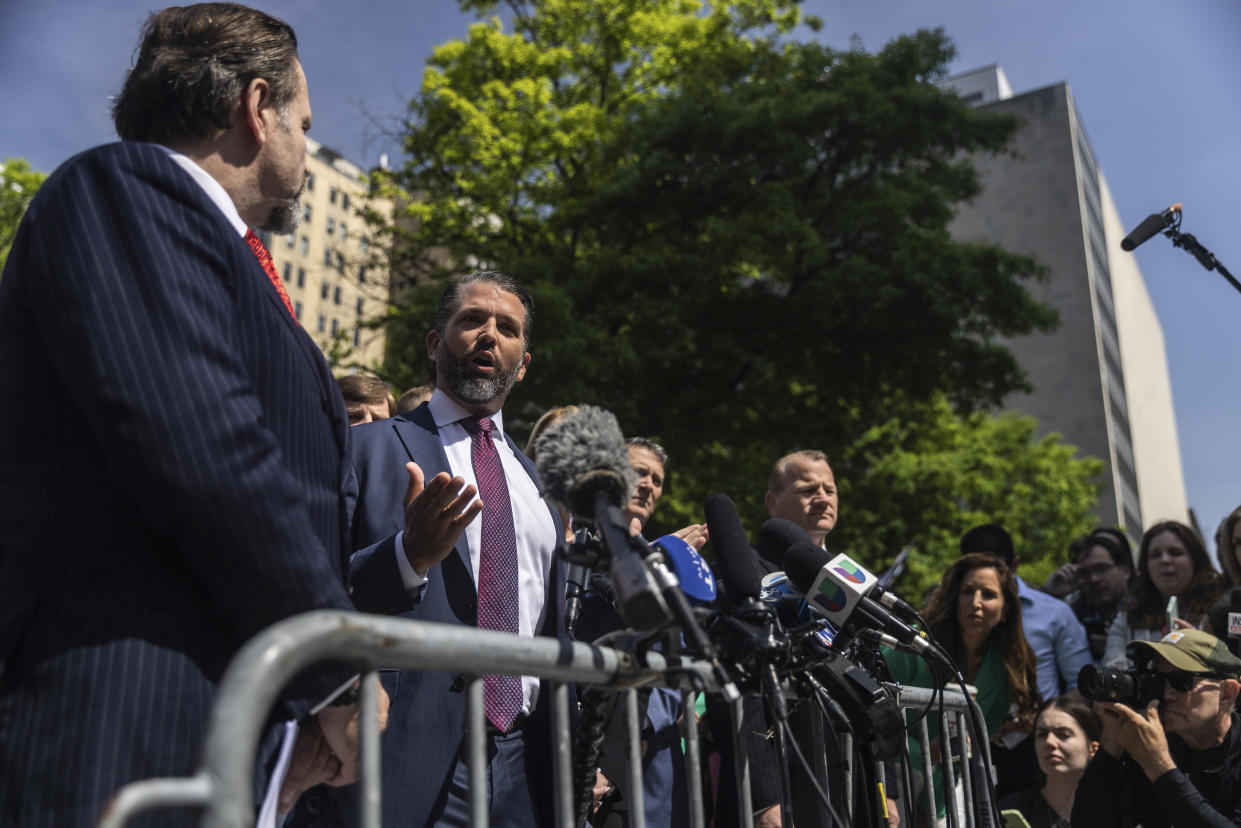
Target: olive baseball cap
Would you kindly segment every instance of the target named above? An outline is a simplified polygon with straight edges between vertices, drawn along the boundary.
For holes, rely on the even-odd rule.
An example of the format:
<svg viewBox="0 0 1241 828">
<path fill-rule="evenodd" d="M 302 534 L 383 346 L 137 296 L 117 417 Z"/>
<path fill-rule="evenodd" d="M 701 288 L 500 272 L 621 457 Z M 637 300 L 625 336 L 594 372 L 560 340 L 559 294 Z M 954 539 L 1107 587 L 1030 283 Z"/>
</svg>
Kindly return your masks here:
<svg viewBox="0 0 1241 828">
<path fill-rule="evenodd" d="M 1129 646 L 1136 662 L 1143 656 L 1158 655 L 1177 669 L 1193 673 L 1207 673 L 1222 677 L 1241 678 L 1241 660 L 1232 654 L 1225 643 L 1210 634 L 1197 629 L 1171 631 L 1158 642 L 1133 641 Z"/>
</svg>

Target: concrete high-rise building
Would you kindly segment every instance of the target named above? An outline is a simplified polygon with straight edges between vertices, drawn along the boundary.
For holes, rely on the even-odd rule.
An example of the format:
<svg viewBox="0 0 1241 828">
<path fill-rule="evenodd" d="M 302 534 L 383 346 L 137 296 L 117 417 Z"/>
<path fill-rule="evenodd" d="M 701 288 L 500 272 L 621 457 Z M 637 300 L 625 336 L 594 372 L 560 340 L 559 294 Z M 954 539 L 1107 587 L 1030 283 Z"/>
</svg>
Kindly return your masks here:
<svg viewBox="0 0 1241 828">
<path fill-rule="evenodd" d="M 337 370 L 370 367 L 383 359 L 384 331 L 364 327 L 361 323 L 385 314 L 389 297 L 387 268 L 376 255 L 367 227 L 358 212 L 363 205 L 391 216 L 389 204 L 369 198 L 365 172 L 336 152 L 307 137 L 309 178 L 301 202 L 302 220 L 295 232 L 272 239 L 269 246 L 274 262 L 287 287 L 299 320 L 326 354 L 334 352 L 344 357 Z"/>
<path fill-rule="evenodd" d="M 1060 326 L 1051 334 L 1034 334 L 1008 343 L 1028 375 L 1035 391 L 1006 399 L 1006 406 L 1038 418 L 1042 433 L 1056 432 L 1083 452 L 1105 460 L 1106 468 L 1098 510 L 1103 523 L 1121 525 L 1136 539 L 1144 528 L 1164 518 L 1190 522 L 1162 330 L 1134 257 L 1118 247 L 1125 233 L 1066 83 L 1014 95 L 1000 67 L 992 66 L 946 80 L 966 101 L 990 111 L 1018 116 L 1020 123 L 1015 141 L 1016 154 L 975 158 L 983 188 L 979 197 L 961 208 L 952 227 L 956 238 L 989 242 L 1035 257 L 1049 269 L 1047 281 L 1029 286 L 1035 297 L 1059 310 Z"/>
</svg>

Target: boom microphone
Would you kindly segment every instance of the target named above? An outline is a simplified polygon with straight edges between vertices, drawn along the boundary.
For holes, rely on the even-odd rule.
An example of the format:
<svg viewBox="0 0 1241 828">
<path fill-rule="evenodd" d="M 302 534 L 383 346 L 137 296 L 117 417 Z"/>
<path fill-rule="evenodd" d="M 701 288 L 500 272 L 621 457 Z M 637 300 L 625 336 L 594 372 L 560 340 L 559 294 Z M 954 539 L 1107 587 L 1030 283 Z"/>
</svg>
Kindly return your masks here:
<svg viewBox="0 0 1241 828">
<path fill-rule="evenodd" d="M 1121 241 L 1121 248 L 1125 251 L 1131 251 L 1144 242 L 1174 222 L 1176 214 L 1180 212 L 1182 207 L 1181 203 L 1175 203 L 1161 213 L 1151 214 L 1145 219 L 1127 236 Z"/>
<path fill-rule="evenodd" d="M 627 623 L 639 630 L 654 629 L 670 618 L 669 610 L 646 565 L 632 546 L 619 506 L 627 500 L 638 480 L 630 465 L 624 438 L 614 415 L 596 406 L 583 405 L 575 412 L 561 419 L 540 436 L 537 464 L 540 476 L 552 497 L 567 505 L 575 514 L 591 516 L 611 557 L 610 575 L 615 593 L 617 606 Z"/>
</svg>

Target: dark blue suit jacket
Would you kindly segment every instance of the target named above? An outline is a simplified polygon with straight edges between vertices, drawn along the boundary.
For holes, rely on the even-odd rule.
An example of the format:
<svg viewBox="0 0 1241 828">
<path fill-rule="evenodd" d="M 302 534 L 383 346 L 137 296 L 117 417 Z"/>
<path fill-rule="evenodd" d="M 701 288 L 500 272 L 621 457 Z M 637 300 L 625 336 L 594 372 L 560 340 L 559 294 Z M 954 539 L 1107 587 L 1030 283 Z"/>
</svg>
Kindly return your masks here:
<svg viewBox="0 0 1241 828">
<path fill-rule="evenodd" d="M 350 589 L 359 610 L 430 621 L 477 627 L 477 590 L 464 537 L 443 562 L 430 568 L 427 585 L 413 598 L 404 589 L 396 563 L 395 534 L 403 528 L 403 501 L 409 479 L 404 464 L 413 459 L 428 479 L 450 468 L 431 413 L 425 402 L 412 413 L 353 428 L 353 461 L 357 491 L 351 491 L 354 555 L 350 568 Z M 465 680 L 454 672 L 404 671 L 383 676 L 391 699 L 388 728 L 383 737 L 383 825 L 425 826 L 450 775 L 465 731 Z M 550 693 L 543 687 L 533 715 L 525 730 L 527 774 L 536 788 L 531 794 L 535 802 L 551 807 Z M 307 808 L 299 808 L 300 825 L 353 823 L 357 805 L 348 789 L 342 792 L 322 788 L 307 796 Z M 564 636 L 563 613 L 565 565 L 555 557 L 546 580 L 544 623 L 539 634 Z M 529 474 L 538 483 L 535 465 L 506 437 Z M 557 511 L 549 507 L 556 529 L 556 542 L 564 535 Z"/>
<path fill-rule="evenodd" d="M 190 774 L 197 762 L 210 703 L 221 671 L 242 643 L 277 620 L 314 608 L 351 609 L 342 578 L 348 540 L 344 496 L 348 432 L 343 405 L 318 348 L 292 319 L 245 242 L 189 175 L 153 144 L 123 143 L 96 148 L 68 161 L 45 182 L 24 219 L 0 281 L 0 568 L 0 825 L 91 825 L 115 788 L 137 778 Z M 341 679 L 339 672 L 323 671 L 288 692 L 285 712 L 299 714 Z"/>
</svg>

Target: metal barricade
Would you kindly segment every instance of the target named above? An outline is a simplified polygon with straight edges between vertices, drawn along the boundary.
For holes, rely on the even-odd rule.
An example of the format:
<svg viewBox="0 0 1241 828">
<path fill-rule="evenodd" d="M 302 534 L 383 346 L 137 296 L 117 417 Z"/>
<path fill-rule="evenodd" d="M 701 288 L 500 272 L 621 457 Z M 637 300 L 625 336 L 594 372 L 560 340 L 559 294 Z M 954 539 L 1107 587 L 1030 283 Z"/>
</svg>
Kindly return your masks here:
<svg viewBox="0 0 1241 828">
<path fill-rule="evenodd" d="M 368 614 L 323 611 L 286 619 L 253 638 L 235 657 L 222 677 L 208 725 L 201 765 L 191 778 L 142 780 L 119 790 L 99 823 L 102 828 L 119 828 L 141 813 L 166 808 L 198 808 L 208 828 L 247 828 L 255 823 L 253 780 L 256 751 L 269 713 L 284 686 L 302 669 L 326 660 L 353 663 L 365 674 L 360 695 L 360 824 L 368 827 L 381 825 L 380 744 L 376 721 L 376 669 L 451 670 L 473 677 L 466 687 L 467 707 L 465 743 L 469 778 L 470 817 L 472 828 L 487 828 L 483 674 L 531 675 L 543 678 L 552 714 L 556 828 L 580 828 L 575 825 L 569 682 L 619 691 L 630 737 L 625 786 L 632 828 L 645 828 L 637 687 L 658 686 L 681 688 L 690 827 L 705 826 L 695 711 L 696 688 L 719 691 L 710 663 L 681 659 L 673 669 L 658 652 L 645 652 L 640 659 L 621 649 Z M 942 734 L 949 716 L 954 717 L 959 756 L 970 756 L 979 747 L 966 738 L 965 709 L 976 702 L 960 692 L 887 685 L 902 708 L 922 710 L 935 700 L 935 717 L 943 700 Z M 732 733 L 738 812 L 744 828 L 752 828 L 748 758 L 743 747 L 741 699 L 732 703 Z M 952 796 L 947 804 L 947 824 L 952 828 L 975 828 L 999 820 L 979 820 L 974 807 L 969 773 L 963 774 L 965 808 Z M 845 785 L 848 814 L 853 812 L 854 747 L 851 740 L 843 747 L 847 760 L 831 783 Z M 926 718 L 921 721 L 923 768 L 944 767 L 950 778 L 945 790 L 955 790 L 952 762 L 931 763 Z M 900 799 L 912 805 L 911 769 L 897 765 L 896 784 Z M 923 785 L 927 814 L 937 812 L 933 784 Z M 889 783 L 881 764 L 867 770 L 882 789 Z M 988 769 L 991 762 L 984 737 L 981 747 Z"/>
<path fill-rule="evenodd" d="M 487 828 L 485 729 L 482 699 L 484 674 L 532 675 L 550 680 L 549 702 L 553 707 L 556 828 L 574 828 L 571 757 L 569 681 L 622 691 L 630 732 L 627 790 L 631 793 L 631 826 L 644 828 L 636 688 L 644 686 L 673 686 L 682 688 L 691 816 L 694 826 L 703 826 L 703 798 L 697 769 L 695 687 L 718 692 L 709 664 L 684 659 L 671 671 L 657 651 L 644 654 L 640 663 L 632 654 L 612 648 L 382 616 L 322 610 L 284 620 L 255 637 L 233 658 L 220 683 L 209 721 L 200 769 L 189 778 L 142 780 L 123 787 L 112 800 L 98 824 L 103 828 L 118 828 L 141 813 L 164 808 L 201 808 L 203 825 L 212 828 L 251 826 L 255 823 L 253 781 L 255 754 L 268 714 L 283 687 L 304 667 L 332 659 L 358 665 L 365 674 L 361 691 L 360 778 L 363 826 L 380 825 L 380 751 L 376 720 L 377 682 L 370 679 L 380 667 L 413 670 L 455 670 L 474 677 L 467 688 L 467 761 L 470 771 L 470 820 L 475 828 Z"/>
<path fill-rule="evenodd" d="M 950 828 L 977 828 L 984 825 L 1000 826 L 1002 822 L 998 813 L 979 813 L 985 807 L 990 812 L 990 805 L 975 804 L 973 780 L 967 766 L 971 757 L 978 753 L 987 772 L 991 773 L 991 757 L 982 714 L 972 696 L 957 689 L 933 690 L 924 688 L 893 685 L 899 707 L 904 711 L 912 710 L 922 715 L 913 733 L 917 741 L 910 739 L 910 749 L 920 748 L 922 771 L 901 763 L 896 764 L 897 799 L 903 809 L 901 825 L 914 825 L 914 805 L 920 801 L 931 819 L 936 821 L 937 807 L 933 777 L 943 775 L 945 795 L 945 824 Z M 968 736 L 967 710 L 970 706 L 974 709 L 984 733 L 980 746 Z M 931 739 L 927 721 L 933 717 L 939 720 L 939 756 L 932 762 Z M 961 759 L 960 780 L 954 763 L 953 758 Z M 915 789 L 920 774 L 922 794 Z M 958 780 L 961 796 L 957 796 Z"/>
</svg>

